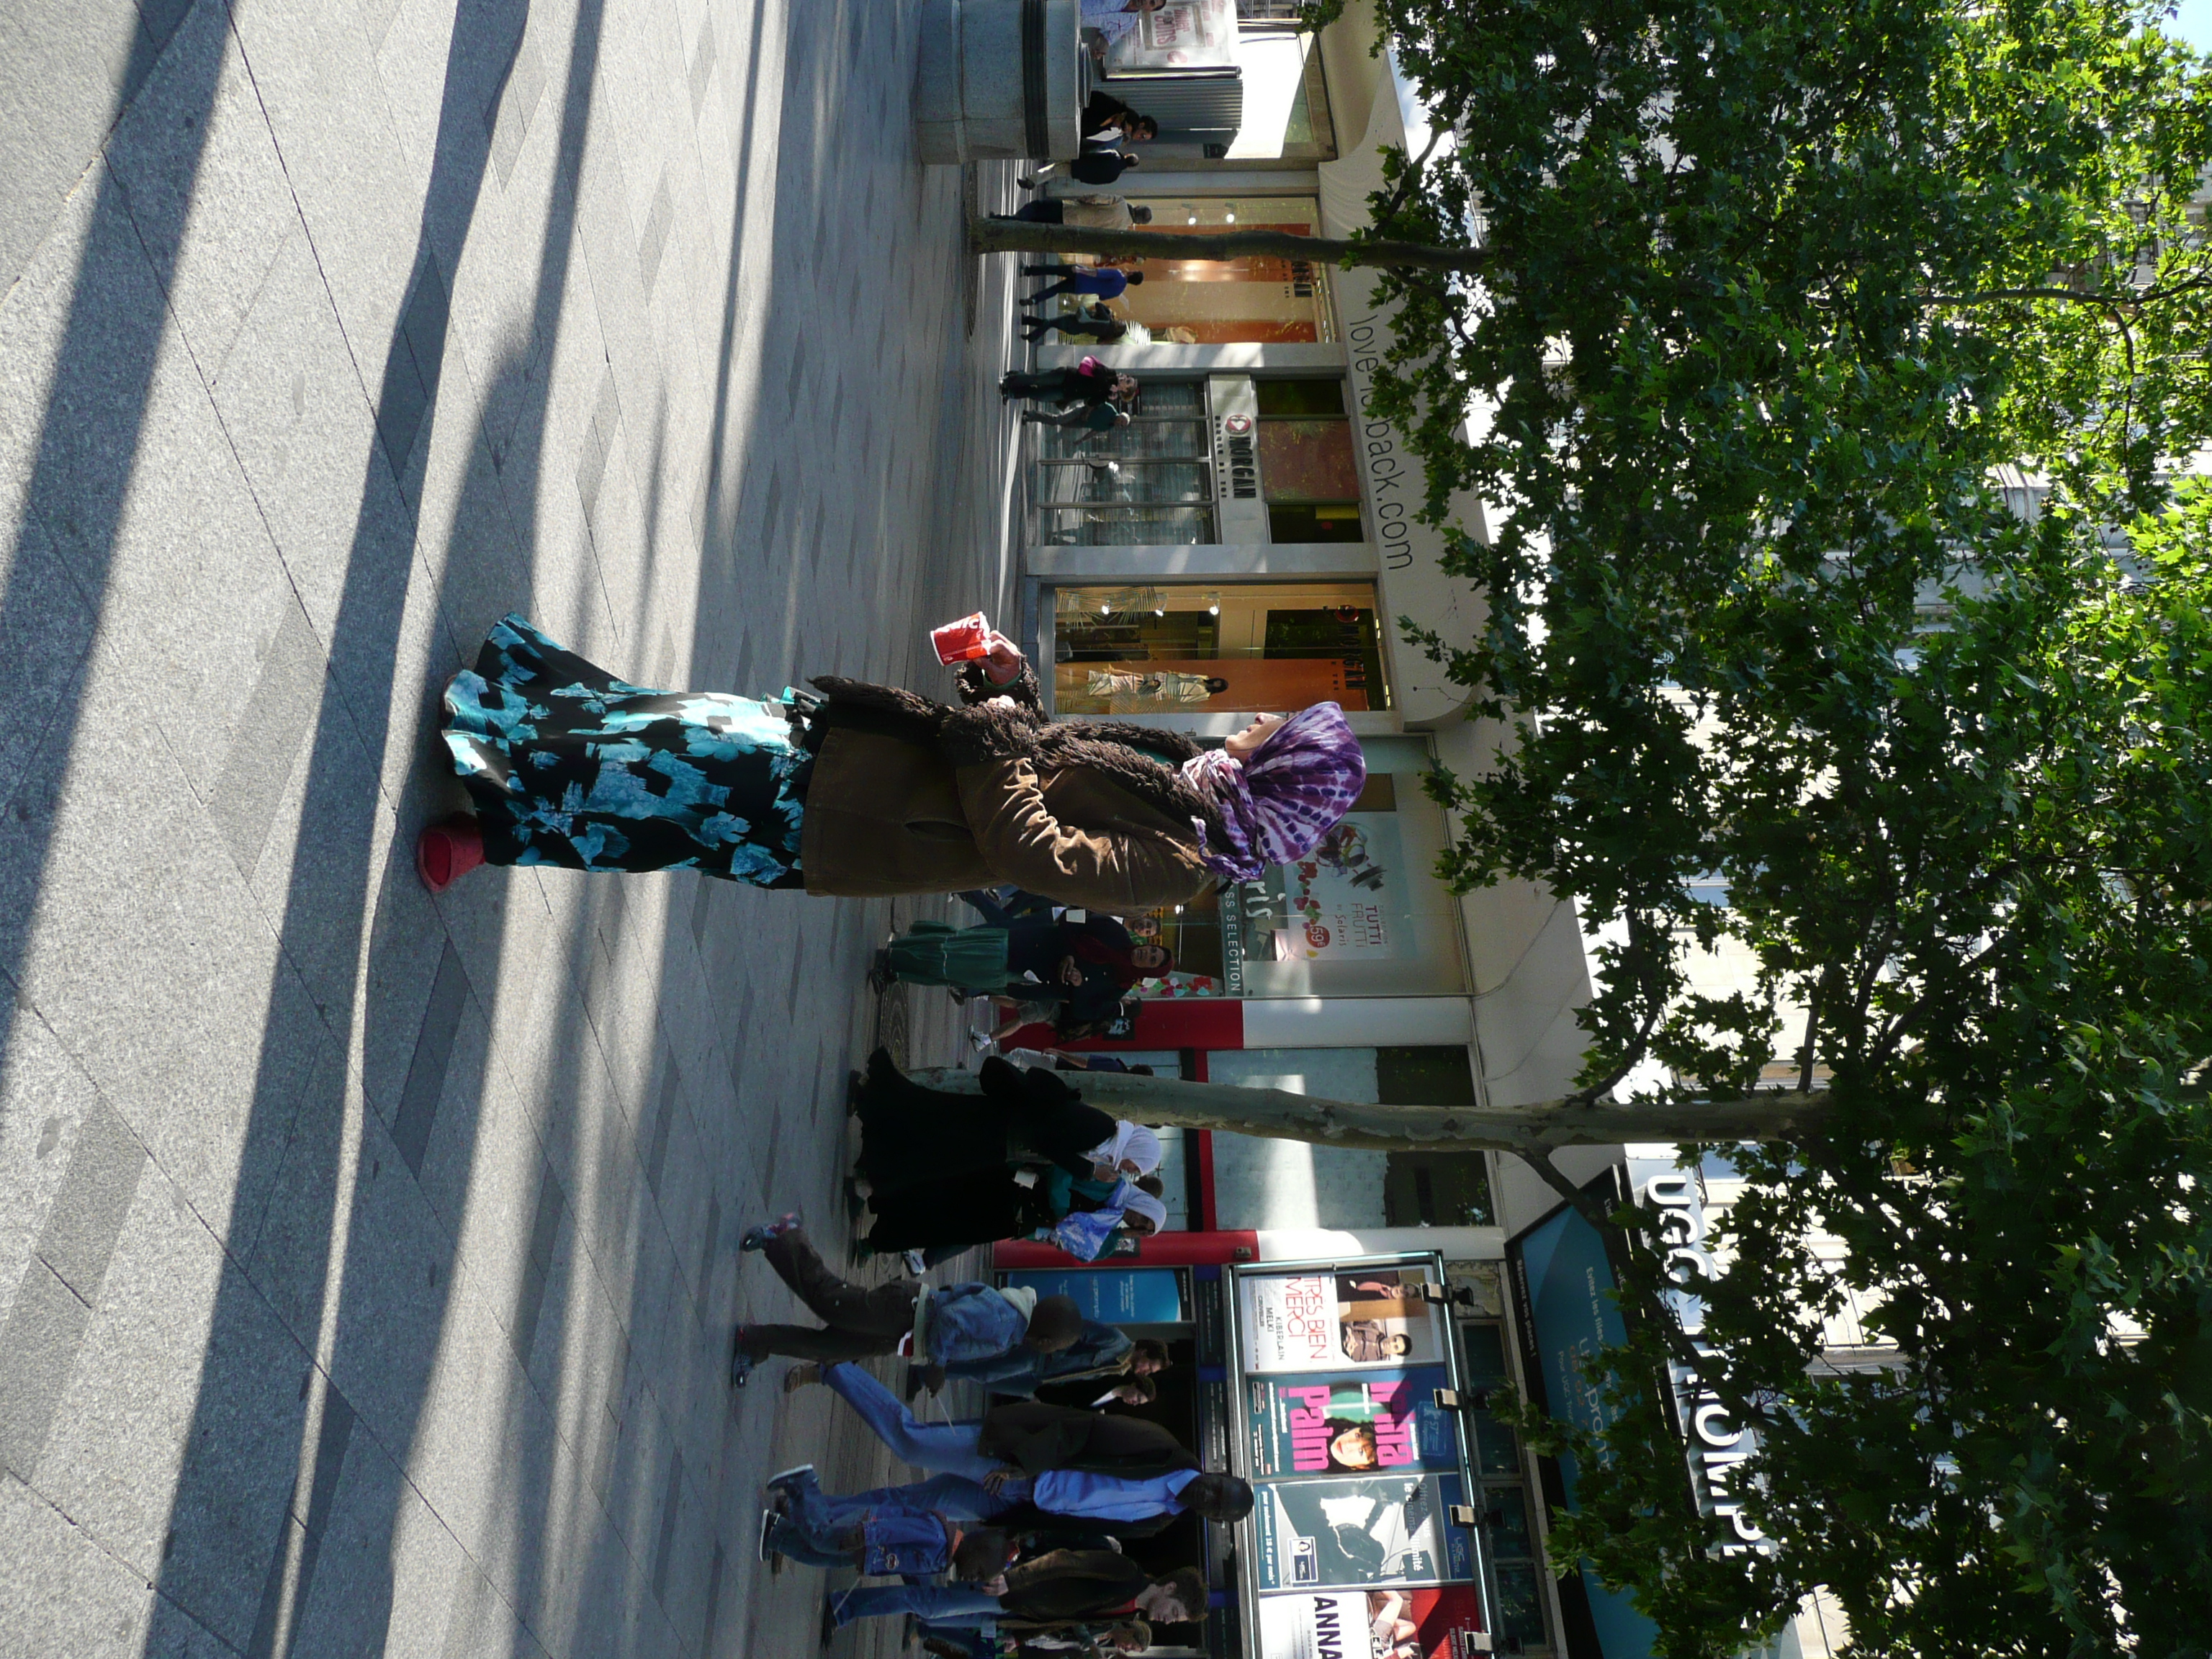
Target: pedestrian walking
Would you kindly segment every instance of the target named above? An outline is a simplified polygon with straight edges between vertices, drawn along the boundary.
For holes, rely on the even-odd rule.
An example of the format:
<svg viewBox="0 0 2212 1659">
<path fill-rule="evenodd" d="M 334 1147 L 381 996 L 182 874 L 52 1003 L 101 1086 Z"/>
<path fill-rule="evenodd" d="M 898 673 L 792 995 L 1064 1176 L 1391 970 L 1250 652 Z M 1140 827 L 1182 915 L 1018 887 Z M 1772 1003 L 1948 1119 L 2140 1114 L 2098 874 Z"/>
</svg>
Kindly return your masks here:
<svg viewBox="0 0 2212 1659">
<path fill-rule="evenodd" d="M 775 1573 L 785 1559 L 829 1568 L 851 1567 L 866 1575 L 927 1577 L 947 1575 L 959 1583 L 979 1583 L 996 1579 L 1015 1558 L 1004 1528 L 969 1528 L 943 1511 L 913 1506 L 894 1496 L 855 1512 L 850 1505 L 824 1501 L 810 1467 L 777 1478 L 779 1503 L 763 1510 L 758 1554 Z"/>
<path fill-rule="evenodd" d="M 1080 1335 L 1083 1320 L 1073 1301 L 1062 1295 L 1038 1299 L 1034 1291 L 966 1283 L 933 1291 L 914 1278 L 870 1286 L 857 1285 L 832 1273 L 793 1217 L 747 1231 L 740 1249 L 761 1253 L 794 1294 L 824 1323 L 822 1328 L 772 1324 L 740 1324 L 732 1346 L 732 1385 L 744 1387 L 754 1366 L 769 1353 L 833 1361 L 907 1352 L 936 1365 L 1001 1354 L 1024 1344 L 1045 1353 L 1066 1348 Z"/>
<path fill-rule="evenodd" d="M 866 1242 L 877 1253 L 919 1250 L 925 1264 L 933 1264 L 975 1246 L 1016 1237 L 1052 1243 L 1083 1261 L 1096 1261 L 1120 1238 L 1150 1237 L 1165 1224 L 1166 1210 L 1159 1196 L 1143 1183 L 1158 1184 L 1155 1176 L 1104 1182 L 1072 1177 L 1058 1169 L 1042 1174 L 1001 1167 L 930 1186 L 872 1195 L 867 1203 L 876 1218 Z"/>
<path fill-rule="evenodd" d="M 1017 181 L 1024 189 L 1041 189 L 1057 170 L 1064 166 L 1068 176 L 1081 183 L 1101 186 L 1114 185 L 1126 171 L 1139 165 L 1143 157 L 1104 146 L 1087 147 L 1080 155 L 1066 162 L 1048 161 L 1033 168 L 1030 174 L 1020 176 Z"/>
<path fill-rule="evenodd" d="M 1103 300 L 1120 298 L 1129 286 L 1141 285 L 1146 279 L 1143 271 L 1127 271 L 1112 264 L 1087 267 L 1059 263 L 1022 266 L 1023 276 L 1051 278 L 1048 285 L 1030 296 L 1026 303 L 1034 306 L 1061 295 L 1073 295 Z"/>
<path fill-rule="evenodd" d="M 1001 377 L 999 389 L 1004 400 L 1030 398 L 1062 404 L 1095 404 L 1111 399 L 1133 398 L 1140 389 L 1135 377 L 1115 370 L 1095 356 L 1086 356 L 1073 367 L 1032 372 L 1010 370 Z"/>
<path fill-rule="evenodd" d="M 1099 1522 L 1136 1529 L 1116 1536 L 1145 1536 L 1157 1532 L 1182 1514 L 1194 1514 L 1216 1524 L 1233 1524 L 1249 1516 L 1253 1506 L 1252 1488 L 1238 1476 L 1182 1468 L 1149 1477 L 1055 1469 L 1033 1476 L 1005 1468 L 980 1481 L 958 1474 L 940 1474 L 927 1480 L 842 1496 L 809 1492 L 802 1508 L 808 1519 L 800 1532 L 826 1538 L 872 1514 L 940 1516 L 949 1522 L 991 1522 L 1012 1534 L 1070 1522 Z"/>
<path fill-rule="evenodd" d="M 1192 1622 L 1206 1617 L 1206 1583 L 1194 1567 L 1184 1566 L 1158 1578 L 1115 1550 L 1056 1550 L 1007 1570 L 1006 1592 L 994 1596 L 978 1589 L 930 1585 L 863 1586 L 831 1599 L 823 1634 L 864 1617 L 913 1614 L 932 1624 L 1020 1620 L 1048 1626 L 1139 1616 L 1152 1623 Z"/>
<path fill-rule="evenodd" d="M 1130 338 L 1131 326 L 1101 307 L 1065 313 L 1022 313 L 1023 339 L 1032 343 L 1054 331 L 1066 337 L 1080 337 L 1100 345 L 1120 343 Z"/>
<path fill-rule="evenodd" d="M 1084 144 L 1143 142 L 1156 139 L 1159 130 L 1156 118 L 1135 112 L 1128 104 L 1104 88 L 1096 87 L 1085 104 L 1080 125 Z"/>
<path fill-rule="evenodd" d="M 1088 194 L 1081 196 L 1029 202 L 1012 214 L 992 214 L 989 218 L 1109 230 L 1127 230 L 1152 222 L 1153 211 L 1149 206 L 1132 206 L 1124 197 L 1103 194 Z"/>
<path fill-rule="evenodd" d="M 1316 704 L 1288 720 L 1267 715 L 1212 751 L 1176 732 L 1046 719 L 1036 674 L 1012 642 L 994 633 L 986 660 L 963 665 L 957 710 L 906 690 L 829 676 L 812 681 L 821 696 L 762 701 L 714 692 L 669 693 L 628 684 L 554 642 L 518 615 L 495 625 L 473 670 L 457 674 L 446 690 L 445 743 L 476 809 L 422 831 L 416 867 L 434 890 L 481 862 L 624 872 L 685 867 L 758 886 L 857 897 L 943 892 L 1008 882 L 1083 908 L 1126 915 L 1187 902 L 1224 874 L 1243 881 L 1311 850 L 1357 798 L 1366 775 L 1357 740 L 1335 702 Z"/>
</svg>

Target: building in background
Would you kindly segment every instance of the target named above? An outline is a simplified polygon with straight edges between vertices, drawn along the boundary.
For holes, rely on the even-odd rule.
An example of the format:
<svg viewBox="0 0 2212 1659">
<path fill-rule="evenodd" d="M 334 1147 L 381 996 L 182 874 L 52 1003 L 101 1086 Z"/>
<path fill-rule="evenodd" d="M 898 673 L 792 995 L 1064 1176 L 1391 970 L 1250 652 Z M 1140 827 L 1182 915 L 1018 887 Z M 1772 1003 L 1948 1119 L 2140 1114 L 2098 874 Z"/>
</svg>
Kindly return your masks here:
<svg viewBox="0 0 2212 1659">
<path fill-rule="evenodd" d="M 1432 873 L 1455 827 L 1421 787 L 1432 766 L 1472 771 L 1499 734 L 1463 715 L 1468 694 L 1401 636 L 1405 617 L 1468 645 L 1484 619 L 1480 592 L 1442 570 L 1443 536 L 1413 521 L 1424 480 L 1401 433 L 1365 414 L 1376 356 L 1393 328 L 1368 276 L 1277 258 L 1218 262 L 1153 259 L 1113 311 L 1149 337 L 1106 347 L 1046 336 L 1037 366 L 1066 366 L 1093 352 L 1142 380 L 1131 425 L 1103 435 L 1032 426 L 1025 439 L 1022 630 L 1056 714 L 1129 719 L 1220 738 L 1259 712 L 1335 699 L 1363 737 L 1370 783 L 1344 824 L 1312 858 L 1131 925 L 1175 948 L 1180 972 L 1150 986 L 1128 1032 L 1090 1044 L 1169 1073 L 1369 1103 L 1526 1104 L 1569 1092 L 1583 1050 L 1575 1012 L 1589 997 L 1589 947 L 1573 907 L 1525 883 L 1455 896 Z M 1164 1338 L 1180 1359 L 1152 1413 L 1267 1488 L 1249 1537 L 1167 1540 L 1158 1549 L 1209 1561 L 1218 1604 L 1203 1640 L 1225 1659 L 1455 1659 L 1480 1651 L 1643 1659 L 1650 1634 L 1622 1598 L 1544 1565 L 1545 1504 L 1571 1501 L 1573 1472 L 1534 1460 L 1480 1407 L 1484 1389 L 1500 1381 L 1567 1408 L 1571 1354 L 1607 1339 L 1595 1240 L 1525 1168 L 1485 1153 L 1413 1155 L 1167 1131 L 1170 1231 L 1089 1269 L 1042 1245 L 1000 1246 L 1000 1270 L 1077 1294 L 1100 1316 Z M 1117 187 L 1169 233 L 1271 227 L 1338 236 L 1364 226 L 1385 145 L 1421 149 L 1428 119 L 1359 0 L 1319 37 L 1300 31 L 1290 1 L 1170 0 L 1109 47 L 1104 86 L 1163 127 Z M 1408 1308 L 1420 1347 L 1369 1367 L 1330 1351 L 1279 1365 L 1254 1345 L 1305 1310 L 1326 1333 L 1363 1274 L 1408 1275 L 1450 1299 Z M 1395 1475 L 1297 1461 L 1313 1401 L 1322 1424 L 1391 1419 Z M 1577 1182 L 1706 1195 L 1649 1149 L 1571 1148 L 1557 1161 Z M 1684 1471 L 1705 1502 L 1726 1505 L 1730 1444 Z M 1833 1645 L 1810 1626 L 1769 1650 L 1781 1659 Z M 1460 527 L 1486 536 L 1482 503 L 1455 503 Z"/>
</svg>

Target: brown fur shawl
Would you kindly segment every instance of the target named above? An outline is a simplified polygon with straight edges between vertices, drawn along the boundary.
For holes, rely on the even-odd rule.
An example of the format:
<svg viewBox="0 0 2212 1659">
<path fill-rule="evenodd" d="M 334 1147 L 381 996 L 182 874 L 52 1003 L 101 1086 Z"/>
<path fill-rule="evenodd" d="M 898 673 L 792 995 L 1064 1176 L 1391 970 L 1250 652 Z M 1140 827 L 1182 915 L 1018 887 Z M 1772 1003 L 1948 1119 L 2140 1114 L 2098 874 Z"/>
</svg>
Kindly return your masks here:
<svg viewBox="0 0 2212 1659">
<path fill-rule="evenodd" d="M 1199 752 L 1199 746 L 1185 733 L 1118 720 L 1048 721 L 1041 710 L 1038 682 L 1026 663 L 1020 678 L 1006 687 L 992 686 L 975 664 L 963 667 L 962 692 L 971 706 L 955 709 L 910 690 L 831 676 L 815 677 L 811 683 L 826 699 L 817 718 L 828 727 L 868 730 L 939 749 L 955 767 L 1027 756 L 1045 773 L 1077 766 L 1102 773 L 1179 823 L 1203 819 L 1216 846 L 1221 840 L 1218 817 L 1206 799 L 1181 777 L 1179 765 Z M 988 701 L 1000 696 L 1015 699 L 1013 708 Z"/>
</svg>

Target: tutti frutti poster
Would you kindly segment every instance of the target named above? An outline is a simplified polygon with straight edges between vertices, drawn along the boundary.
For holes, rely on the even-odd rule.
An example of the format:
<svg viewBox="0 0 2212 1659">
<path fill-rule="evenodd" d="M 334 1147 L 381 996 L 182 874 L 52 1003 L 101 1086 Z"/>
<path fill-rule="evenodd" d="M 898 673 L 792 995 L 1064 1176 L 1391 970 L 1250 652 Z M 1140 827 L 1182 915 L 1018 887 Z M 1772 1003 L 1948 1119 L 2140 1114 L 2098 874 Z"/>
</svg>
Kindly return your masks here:
<svg viewBox="0 0 2212 1659">
<path fill-rule="evenodd" d="M 1418 1470 L 1452 1470 L 1459 1466 L 1458 1447 L 1450 1413 L 1436 1403 L 1436 1393 L 1449 1385 L 1443 1366 L 1422 1366 L 1395 1373 L 1358 1372 L 1315 1376 L 1255 1376 L 1249 1379 L 1249 1468 L 1259 1477 Z"/>
</svg>

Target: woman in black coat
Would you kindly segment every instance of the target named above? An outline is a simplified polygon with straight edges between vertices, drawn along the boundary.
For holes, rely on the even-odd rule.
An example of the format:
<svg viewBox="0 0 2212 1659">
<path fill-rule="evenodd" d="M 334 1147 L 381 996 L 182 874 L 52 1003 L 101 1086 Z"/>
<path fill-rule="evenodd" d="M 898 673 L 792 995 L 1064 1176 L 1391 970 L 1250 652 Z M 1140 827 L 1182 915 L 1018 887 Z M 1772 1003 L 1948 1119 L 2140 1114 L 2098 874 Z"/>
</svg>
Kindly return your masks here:
<svg viewBox="0 0 2212 1659">
<path fill-rule="evenodd" d="M 941 1188 L 969 1177 L 1006 1177 L 1009 1163 L 1031 1157 L 1066 1170 L 1077 1179 L 1090 1179 L 1095 1170 L 1089 1153 L 1115 1139 L 1115 1119 L 1084 1102 L 1051 1071 L 1024 1071 L 994 1055 L 980 1069 L 981 1097 L 925 1090 L 900 1073 L 884 1049 L 870 1056 L 866 1077 L 854 1087 L 854 1106 L 862 1125 L 862 1149 L 856 1170 L 874 1196 L 885 1198 L 925 1188 Z"/>
</svg>

